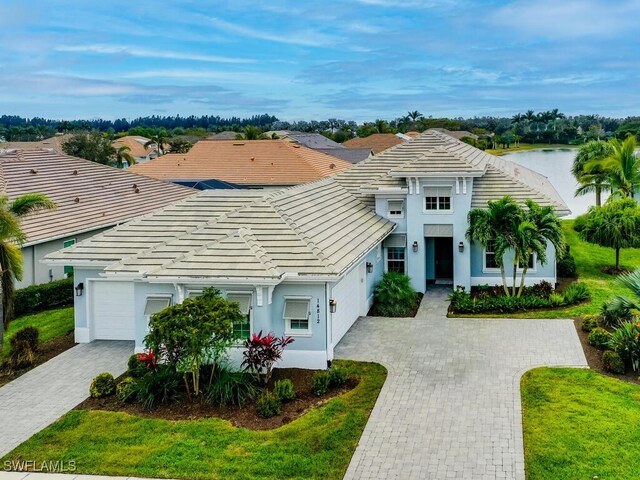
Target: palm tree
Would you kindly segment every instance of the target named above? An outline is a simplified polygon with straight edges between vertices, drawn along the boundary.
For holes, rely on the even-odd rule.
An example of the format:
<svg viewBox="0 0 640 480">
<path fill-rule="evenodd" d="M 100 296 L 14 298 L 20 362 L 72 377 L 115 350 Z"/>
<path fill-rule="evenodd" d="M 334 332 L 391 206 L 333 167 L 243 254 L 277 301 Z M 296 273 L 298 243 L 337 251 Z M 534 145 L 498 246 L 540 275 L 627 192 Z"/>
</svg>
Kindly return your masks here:
<svg viewBox="0 0 640 480">
<path fill-rule="evenodd" d="M 149 140 L 144 144 L 145 148 L 153 147 L 155 145 L 156 150 L 159 156 L 164 154 L 164 147 L 167 142 L 169 137 L 167 132 L 163 129 L 158 129 L 154 134 L 150 135 Z"/>
<path fill-rule="evenodd" d="M 418 111 L 416 110 L 414 111 L 409 111 L 408 113 L 408 117 L 413 121 L 411 122 L 415 122 L 420 118 L 424 116 Z"/>
<path fill-rule="evenodd" d="M 467 230 L 466 235 L 470 242 L 477 241 L 485 250 L 490 244 L 495 255 L 495 262 L 500 269 L 505 295 L 510 296 L 509 289 L 507 283 L 504 262 L 504 256 L 507 251 L 516 247 L 516 239 L 515 234 L 522 215 L 522 210 L 512 197 L 506 196 L 496 201 L 488 201 L 488 209 L 477 208 L 470 211 L 468 215 L 469 226 Z"/>
<path fill-rule="evenodd" d="M 251 125 L 247 125 L 242 131 L 243 132 L 236 135 L 236 139 L 252 140 L 256 140 L 266 138 L 263 133 L 261 129 L 255 126 Z"/>
<path fill-rule="evenodd" d="M 623 198 L 628 197 L 634 197 L 635 193 L 640 187 L 640 158 L 634 153 L 637 146 L 635 136 L 630 135 L 622 142 L 617 139 L 610 139 L 611 152 L 609 156 L 603 160 L 596 160 L 589 162 L 585 165 L 585 170 L 590 173 L 592 169 L 601 169 L 607 172 L 611 187 L 612 195 L 618 196 Z"/>
<path fill-rule="evenodd" d="M 610 190 L 609 177 L 607 172 L 601 168 L 600 164 L 593 163 L 602 161 L 611 155 L 612 149 L 609 143 L 601 141 L 590 141 L 580 146 L 572 165 L 572 173 L 581 186 L 575 192 L 576 195 L 584 195 L 591 192 L 595 192 L 596 198 L 596 206 L 601 206 L 601 195 L 602 191 Z M 587 173 L 586 168 L 587 163 L 591 168 Z"/>
<path fill-rule="evenodd" d="M 134 156 L 130 152 L 131 150 L 129 146 L 123 145 L 116 149 L 114 155 L 117 168 L 124 168 L 124 162 L 126 161 L 128 166 L 136 164 L 136 160 Z"/>
<path fill-rule="evenodd" d="M 515 295 L 516 274 L 518 265 L 522 268 L 520 285 L 517 295 L 520 296 L 524 290 L 525 279 L 531 257 L 535 255 L 542 266 L 547 263 L 547 244 L 551 243 L 555 248 L 557 256 L 562 256 L 566 248 L 561 222 L 551 206 L 542 207 L 532 200 L 526 200 L 527 209 L 523 213 L 523 218 L 517 226 L 516 242 L 517 246 L 514 257 L 514 275 L 513 290 Z"/>
<path fill-rule="evenodd" d="M 30 193 L 21 196 L 10 202 L 7 196 L 0 196 L 0 293 L 2 297 L 0 304 L 0 317 L 2 317 L 2 325 L 0 325 L 0 352 L 2 349 L 5 329 L 13 318 L 13 313 L 15 294 L 15 280 L 21 280 L 23 273 L 23 265 L 21 247 L 26 239 L 26 235 L 22 231 L 20 224 L 20 218 L 41 210 L 56 208 L 56 204 L 43 194 L 37 193 Z"/>
</svg>

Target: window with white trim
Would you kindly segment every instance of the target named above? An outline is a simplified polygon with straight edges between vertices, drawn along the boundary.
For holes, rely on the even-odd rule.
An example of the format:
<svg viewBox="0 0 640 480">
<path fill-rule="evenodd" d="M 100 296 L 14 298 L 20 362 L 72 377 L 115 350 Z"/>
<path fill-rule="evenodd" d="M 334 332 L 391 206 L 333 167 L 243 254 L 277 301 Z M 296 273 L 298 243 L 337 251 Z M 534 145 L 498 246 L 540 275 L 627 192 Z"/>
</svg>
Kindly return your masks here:
<svg viewBox="0 0 640 480">
<path fill-rule="evenodd" d="M 495 250 L 495 244 L 494 240 L 490 240 L 487 245 L 484 252 L 485 264 L 485 269 L 498 269 L 499 267 L 497 261 Z"/>
<path fill-rule="evenodd" d="M 452 190 L 451 187 L 424 187 L 424 207 L 425 211 L 450 211 L 452 206 L 451 195 Z"/>
<path fill-rule="evenodd" d="M 405 247 L 387 247 L 387 272 L 395 272 L 403 274 L 405 273 Z"/>
<path fill-rule="evenodd" d="M 404 200 L 398 199 L 400 200 L 387 200 L 387 216 L 390 218 L 404 218 Z"/>
<path fill-rule="evenodd" d="M 533 253 L 529 255 L 527 270 L 531 270 L 535 268 L 536 259 L 536 255 L 537 254 Z M 525 264 L 521 261 L 520 260 L 518 267 L 519 269 L 523 269 Z"/>
<path fill-rule="evenodd" d="M 311 298 L 285 298 L 283 317 L 285 321 L 285 334 L 289 335 L 304 334 L 311 334 L 310 309 Z"/>
<path fill-rule="evenodd" d="M 242 320 L 233 322 L 233 328 L 234 336 L 239 339 L 244 340 L 250 337 L 252 328 L 251 321 L 252 297 L 252 293 L 242 293 L 228 292 L 226 300 L 236 302 L 240 305 L 240 311 L 243 315 Z"/>
<path fill-rule="evenodd" d="M 144 315 L 148 317 L 163 310 L 171 305 L 171 297 L 167 296 L 149 296 L 146 298 L 146 302 L 144 311 Z"/>
</svg>

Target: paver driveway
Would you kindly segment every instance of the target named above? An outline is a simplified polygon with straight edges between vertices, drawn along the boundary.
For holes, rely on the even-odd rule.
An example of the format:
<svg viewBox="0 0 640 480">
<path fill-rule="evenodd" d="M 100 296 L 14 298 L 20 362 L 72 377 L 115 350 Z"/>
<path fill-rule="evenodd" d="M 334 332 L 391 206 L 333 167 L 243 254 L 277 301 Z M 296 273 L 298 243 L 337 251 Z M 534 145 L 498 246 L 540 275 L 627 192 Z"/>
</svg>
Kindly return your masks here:
<svg viewBox="0 0 640 480">
<path fill-rule="evenodd" d="M 91 381 L 99 372 L 110 372 L 116 377 L 124 373 L 127 367 L 127 359 L 133 352 L 133 342 L 123 341 L 96 341 L 89 344 L 80 344 L 66 351 L 15 380 L 0 388 L 0 458 L 39 431 L 52 423 L 87 397 Z"/>
<path fill-rule="evenodd" d="M 350 465 L 345 478 L 396 478 L 445 479 L 449 478 L 482 479 L 524 479 L 524 460 L 519 382 L 523 372 L 537 366 L 587 366 L 572 320 L 446 319 L 446 290 L 434 289 L 427 292 L 417 316 L 413 319 L 360 318 L 335 349 L 336 357 L 379 362 L 388 367 L 388 376 Z"/>
</svg>

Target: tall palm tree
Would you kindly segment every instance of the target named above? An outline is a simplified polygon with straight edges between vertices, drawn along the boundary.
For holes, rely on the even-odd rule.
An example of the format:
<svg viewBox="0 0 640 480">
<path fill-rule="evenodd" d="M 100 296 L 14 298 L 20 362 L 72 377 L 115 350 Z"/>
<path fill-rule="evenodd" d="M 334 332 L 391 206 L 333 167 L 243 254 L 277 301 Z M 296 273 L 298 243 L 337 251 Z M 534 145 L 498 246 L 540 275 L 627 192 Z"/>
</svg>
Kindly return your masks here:
<svg viewBox="0 0 640 480">
<path fill-rule="evenodd" d="M 510 293 L 507 283 L 504 261 L 504 256 L 507 251 L 516 248 L 516 231 L 522 215 L 522 210 L 512 197 L 506 196 L 499 200 L 488 202 L 488 209 L 477 208 L 470 211 L 468 215 L 468 227 L 466 235 L 470 242 L 477 241 L 485 250 L 490 244 L 493 249 L 496 264 L 500 269 L 505 294 L 509 297 Z"/>
<path fill-rule="evenodd" d="M 601 169 L 607 172 L 611 187 L 612 195 L 624 198 L 627 197 L 634 197 L 635 193 L 640 187 L 640 157 L 636 155 L 635 150 L 638 146 L 634 135 L 630 135 L 622 142 L 617 139 L 610 139 L 611 154 L 603 160 L 596 160 L 589 162 L 585 165 L 585 169 L 588 173 L 593 169 Z"/>
<path fill-rule="evenodd" d="M 128 166 L 136 164 L 136 160 L 134 156 L 130 153 L 131 151 L 130 146 L 123 145 L 116 149 L 114 155 L 117 168 L 124 168 L 124 162 L 126 161 Z"/>
<path fill-rule="evenodd" d="M 415 110 L 416 111 L 409 111 L 408 113 L 408 117 L 413 121 L 411 122 L 416 122 L 417 120 L 423 116 L 419 111 Z"/>
<path fill-rule="evenodd" d="M 600 162 L 610 156 L 613 151 L 609 143 L 601 141 L 590 141 L 580 146 L 572 165 L 572 174 L 581 185 L 575 192 L 576 195 L 584 195 L 591 192 L 595 192 L 596 198 L 596 206 L 601 206 L 601 192 L 610 190 L 609 175 L 601 166 Z M 586 165 L 590 165 L 590 170 L 586 171 Z"/>
<path fill-rule="evenodd" d="M 21 247 L 27 237 L 20 227 L 20 218 L 38 211 L 56 208 L 56 204 L 41 193 L 30 193 L 19 197 L 10 202 L 7 196 L 0 196 L 0 291 L 2 298 L 0 305 L 0 316 L 2 320 L 0 327 L 0 352 L 2 349 L 5 329 L 13 318 L 15 293 L 15 280 L 21 280 L 23 273 L 23 263 Z"/>
</svg>

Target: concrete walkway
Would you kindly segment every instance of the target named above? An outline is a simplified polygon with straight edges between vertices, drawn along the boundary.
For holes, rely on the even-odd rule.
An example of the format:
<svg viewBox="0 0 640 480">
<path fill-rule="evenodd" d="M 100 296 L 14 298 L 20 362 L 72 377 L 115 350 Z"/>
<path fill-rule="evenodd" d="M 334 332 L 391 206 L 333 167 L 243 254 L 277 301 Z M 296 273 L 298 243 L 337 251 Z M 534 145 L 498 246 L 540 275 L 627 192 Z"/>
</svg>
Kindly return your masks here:
<svg viewBox="0 0 640 480">
<path fill-rule="evenodd" d="M 39 431 L 48 426 L 88 397 L 88 391 L 92 379 L 101 372 L 110 372 L 116 377 L 124 373 L 127 367 L 127 359 L 133 352 L 133 342 L 123 341 L 98 341 L 88 344 L 80 344 L 66 351 L 15 380 L 0 388 L 0 458 Z"/>
<path fill-rule="evenodd" d="M 360 318 L 336 348 L 336 357 L 379 362 L 388 367 L 388 376 L 350 465 L 345 478 L 372 479 L 513 479 L 524 480 L 524 457 L 519 382 L 523 372 L 537 366 L 588 366 L 572 320 L 446 319 L 446 289 L 433 289 L 426 294 L 417 317 L 412 319 Z"/>
</svg>

